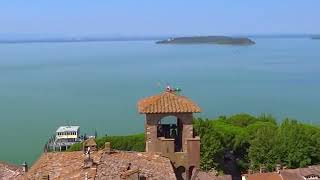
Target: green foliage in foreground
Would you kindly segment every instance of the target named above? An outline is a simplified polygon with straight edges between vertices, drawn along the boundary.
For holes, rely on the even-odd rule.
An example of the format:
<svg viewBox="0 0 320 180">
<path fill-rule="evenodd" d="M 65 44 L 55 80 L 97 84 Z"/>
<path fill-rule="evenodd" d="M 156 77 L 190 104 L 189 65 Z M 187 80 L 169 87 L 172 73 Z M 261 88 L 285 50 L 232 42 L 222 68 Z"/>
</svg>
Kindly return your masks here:
<svg viewBox="0 0 320 180">
<path fill-rule="evenodd" d="M 74 144 L 67 149 L 68 152 L 75 151 L 80 151 L 82 148 L 82 143 L 76 143 Z"/>
<path fill-rule="evenodd" d="M 211 120 L 198 118 L 193 120 L 195 132 L 201 137 L 201 169 L 206 170 L 213 168 L 219 171 L 224 171 L 224 157 L 226 153 L 232 151 L 234 156 L 234 162 L 241 171 L 246 171 L 247 169 L 258 170 L 261 165 L 265 165 L 269 171 L 273 170 L 278 162 L 289 168 L 295 168 L 320 163 L 320 127 L 300 123 L 295 120 L 287 119 L 283 120 L 281 124 L 277 124 L 275 118 L 269 115 L 261 115 L 256 117 L 248 114 L 237 114 L 229 117 L 223 116 Z M 110 142 L 113 149 L 129 151 L 144 151 L 145 147 L 145 138 L 143 133 L 139 134 L 126 136 L 112 136 L 98 137 L 96 140 L 99 149 L 104 147 L 105 142 Z M 72 151 L 81 150 L 82 144 L 78 143 L 70 147 L 67 151 Z"/>
<path fill-rule="evenodd" d="M 240 170 L 245 170 L 250 169 L 255 170 L 259 169 L 260 165 L 264 165 L 270 171 L 274 169 L 278 162 L 289 168 L 296 168 L 308 165 L 320 163 L 320 127 L 313 126 L 297 122 L 296 120 L 286 119 L 278 125 L 273 117 L 269 115 L 262 115 L 257 117 L 246 114 L 239 114 L 228 117 L 222 116 L 216 119 L 211 120 L 198 118 L 194 120 L 194 127 L 197 133 L 201 138 L 201 165 L 202 169 L 207 170 L 214 168 L 218 170 L 223 169 L 223 157 L 226 152 L 232 151 L 234 155 L 236 164 Z"/>
<path fill-rule="evenodd" d="M 137 151 L 141 152 L 145 150 L 145 140 L 144 133 L 142 133 L 140 134 L 131 135 L 125 136 L 108 136 L 97 138 L 96 141 L 97 145 L 99 149 L 104 147 L 105 142 L 110 142 L 112 147 L 112 149 L 128 151 Z"/>
<path fill-rule="evenodd" d="M 144 134 L 142 133 L 140 134 L 131 135 L 125 136 L 108 136 L 100 137 L 96 138 L 96 141 L 98 148 L 99 149 L 105 148 L 104 147 L 105 142 L 109 142 L 111 143 L 112 149 L 128 151 L 140 151 L 140 152 L 144 151 L 145 147 L 145 143 Z M 82 143 L 76 143 L 69 148 L 68 151 L 78 151 L 82 149 Z"/>
</svg>

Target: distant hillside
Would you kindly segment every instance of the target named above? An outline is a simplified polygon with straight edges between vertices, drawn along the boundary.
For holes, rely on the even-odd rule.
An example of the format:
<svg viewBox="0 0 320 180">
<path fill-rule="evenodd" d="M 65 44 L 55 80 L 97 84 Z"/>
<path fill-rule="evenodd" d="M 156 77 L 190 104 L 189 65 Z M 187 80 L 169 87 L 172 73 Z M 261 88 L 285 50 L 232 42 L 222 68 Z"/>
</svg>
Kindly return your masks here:
<svg viewBox="0 0 320 180">
<path fill-rule="evenodd" d="M 154 40 L 164 38 L 164 36 L 148 36 L 144 37 L 140 36 L 133 36 L 105 37 L 13 37 L 9 36 L 7 37 L 3 36 L 2 37 L 0 33 L 0 43 L 51 43 L 56 42 L 60 43 L 65 42 L 96 42 L 115 41 L 135 41 Z"/>
<path fill-rule="evenodd" d="M 311 38 L 316 40 L 320 40 L 320 35 L 318 36 L 312 36 Z"/>
<path fill-rule="evenodd" d="M 241 37 L 237 37 L 217 36 L 195 36 L 193 37 L 183 37 L 171 38 L 169 39 L 156 42 L 158 44 L 212 44 L 231 45 L 251 45 L 255 44 L 255 42 L 248 38 Z"/>
</svg>

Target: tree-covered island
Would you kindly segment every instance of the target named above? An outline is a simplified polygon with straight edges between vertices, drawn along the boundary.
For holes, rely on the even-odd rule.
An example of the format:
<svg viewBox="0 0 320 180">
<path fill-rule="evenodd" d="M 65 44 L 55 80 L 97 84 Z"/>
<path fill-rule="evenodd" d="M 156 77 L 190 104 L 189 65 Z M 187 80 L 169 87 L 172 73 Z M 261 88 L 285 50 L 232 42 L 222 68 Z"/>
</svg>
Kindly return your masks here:
<svg viewBox="0 0 320 180">
<path fill-rule="evenodd" d="M 311 39 L 318 40 L 320 40 L 320 35 L 316 36 L 312 36 Z"/>
<path fill-rule="evenodd" d="M 182 37 L 170 38 L 166 40 L 157 41 L 156 43 L 159 44 L 211 44 L 230 45 L 254 45 L 255 43 L 254 41 L 248 38 L 244 37 L 237 37 L 219 36 L 195 36 L 191 37 Z"/>
</svg>

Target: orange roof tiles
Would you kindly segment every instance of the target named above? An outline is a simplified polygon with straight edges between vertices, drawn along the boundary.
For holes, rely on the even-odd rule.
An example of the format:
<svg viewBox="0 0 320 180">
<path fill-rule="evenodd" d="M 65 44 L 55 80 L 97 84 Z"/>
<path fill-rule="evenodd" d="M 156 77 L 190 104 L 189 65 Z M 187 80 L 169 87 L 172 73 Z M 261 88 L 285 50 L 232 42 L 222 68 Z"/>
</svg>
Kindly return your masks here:
<svg viewBox="0 0 320 180">
<path fill-rule="evenodd" d="M 288 169 L 284 170 L 281 170 L 280 172 L 280 176 L 281 176 L 283 180 L 304 180 L 304 178 L 303 177 L 299 175 L 299 173 L 297 169 Z"/>
<path fill-rule="evenodd" d="M 232 180 L 232 176 L 230 175 L 217 176 L 209 172 L 200 171 L 196 171 L 193 177 L 192 178 L 192 179 L 197 180 Z"/>
<path fill-rule="evenodd" d="M 320 176 L 320 172 L 316 169 L 314 168 L 317 166 L 309 166 L 311 167 L 303 168 L 299 168 L 300 175 L 303 176 L 315 175 Z"/>
<path fill-rule="evenodd" d="M 96 179 L 105 180 L 118 180 L 122 179 L 121 177 L 137 172 L 140 176 L 144 176 L 148 180 L 175 180 L 176 178 L 170 160 L 155 153 L 137 152 L 127 152 L 117 151 L 119 152 L 114 152 L 110 154 L 104 154 L 102 157 L 98 166 Z M 133 172 L 126 171 L 130 163 L 130 170 Z"/>
<path fill-rule="evenodd" d="M 320 166 L 318 165 L 313 165 L 315 166 L 310 166 L 305 168 L 289 169 L 284 169 L 279 171 L 281 172 L 278 173 L 274 172 L 266 173 L 262 173 L 248 174 L 242 176 L 245 177 L 245 180 L 261 180 L 259 179 L 268 180 L 305 180 L 305 177 L 310 176 L 314 176 L 314 175 L 319 177 L 320 175 Z"/>
<path fill-rule="evenodd" d="M 54 152 L 46 153 L 42 154 L 40 158 L 34 164 L 24 178 L 24 179 L 31 180 L 36 179 L 40 179 L 44 176 L 48 176 L 49 174 L 50 179 L 84 179 L 87 174 L 88 179 L 94 179 L 96 172 L 96 167 L 84 168 L 83 164 L 84 162 L 85 156 L 82 151 L 77 151 L 75 152 Z M 94 152 L 90 155 L 95 163 L 99 162 L 102 152 Z"/>
<path fill-rule="evenodd" d="M 305 168 L 289 169 L 282 170 L 281 169 L 280 174 L 283 180 L 302 180 L 306 179 L 303 177 L 307 176 L 312 175 L 320 176 L 320 166 L 318 165 L 313 165 L 315 166 L 310 166 Z"/>
<path fill-rule="evenodd" d="M 263 173 L 249 174 L 245 175 L 245 179 L 248 180 L 282 180 L 281 176 L 277 173 L 273 172 L 269 173 Z"/>
<path fill-rule="evenodd" d="M 201 111 L 201 109 L 194 103 L 190 100 L 183 96 L 178 95 L 173 92 L 165 92 L 158 95 L 148 97 L 143 99 L 138 102 L 138 109 L 139 113 L 145 113 L 143 114 L 152 113 L 197 113 Z"/>
<path fill-rule="evenodd" d="M 135 152 L 131 152 L 117 151 L 110 154 L 105 154 L 102 150 L 91 153 L 91 158 L 93 158 L 94 165 L 90 167 L 84 167 L 84 162 L 85 156 L 82 151 L 70 152 L 51 152 L 42 154 L 41 156 L 24 176 L 19 179 L 24 180 L 30 180 L 41 179 L 45 176 L 49 175 L 50 179 L 68 180 L 77 179 L 85 179 L 86 176 L 90 180 L 96 179 L 97 180 L 120 180 L 127 176 L 136 175 L 144 176 L 147 180 L 176 180 L 175 175 L 170 160 L 155 153 Z M 129 163 L 131 163 L 130 170 L 127 169 Z"/>
<path fill-rule="evenodd" d="M 7 180 L 11 180 L 11 179 L 13 180 L 18 179 L 21 175 L 22 177 L 23 172 L 21 167 L 6 163 L 7 162 L 0 162 L 0 179 Z"/>
</svg>

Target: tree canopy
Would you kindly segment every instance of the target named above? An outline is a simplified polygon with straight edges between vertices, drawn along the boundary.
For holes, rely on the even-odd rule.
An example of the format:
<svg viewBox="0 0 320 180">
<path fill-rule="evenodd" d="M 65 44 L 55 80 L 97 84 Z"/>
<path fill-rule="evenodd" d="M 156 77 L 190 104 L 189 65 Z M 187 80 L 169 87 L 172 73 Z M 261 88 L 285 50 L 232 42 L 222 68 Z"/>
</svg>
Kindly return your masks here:
<svg viewBox="0 0 320 180">
<path fill-rule="evenodd" d="M 264 114 L 258 116 L 254 116 L 243 113 L 229 116 L 221 116 L 215 119 L 207 119 L 197 118 L 193 120 L 195 134 L 200 136 L 201 140 L 201 168 L 204 170 L 214 169 L 218 171 L 226 171 L 228 165 L 232 164 L 240 171 L 246 171 L 249 169 L 256 171 L 262 166 L 266 167 L 270 171 L 274 170 L 277 164 L 281 164 L 289 168 L 297 168 L 320 163 L 320 127 L 303 123 L 290 119 L 286 119 L 278 123 L 276 119 L 270 115 Z M 145 138 L 143 133 L 139 134 L 126 136 L 106 136 L 96 138 L 98 148 L 103 148 L 106 141 L 111 143 L 113 149 L 129 151 L 145 151 Z M 78 143 L 70 147 L 68 151 L 80 150 L 82 146 Z"/>
<path fill-rule="evenodd" d="M 138 134 L 137 134 L 125 136 L 109 136 L 97 137 L 95 140 L 97 144 L 98 149 L 100 149 L 104 148 L 105 142 L 110 142 L 113 149 L 127 151 L 137 151 L 141 152 L 144 151 L 145 147 L 145 145 L 144 134 L 142 133 Z M 82 143 L 75 143 L 77 144 L 73 144 L 68 150 L 69 151 L 78 151 L 82 149 Z"/>
<path fill-rule="evenodd" d="M 306 124 L 290 119 L 285 119 L 278 125 L 276 119 L 270 115 L 263 114 L 259 116 L 254 116 L 247 114 L 237 114 L 229 117 L 223 116 L 212 120 L 199 118 L 194 119 L 194 127 L 196 132 L 201 138 L 201 167 L 206 170 L 212 168 L 219 170 L 225 170 L 223 166 L 225 159 L 221 158 L 231 153 L 234 160 L 237 165 L 239 170 L 244 171 L 248 169 L 257 170 L 263 165 L 270 171 L 274 170 L 277 164 L 281 164 L 289 168 L 296 168 L 314 164 L 320 163 L 320 127 Z"/>
</svg>

